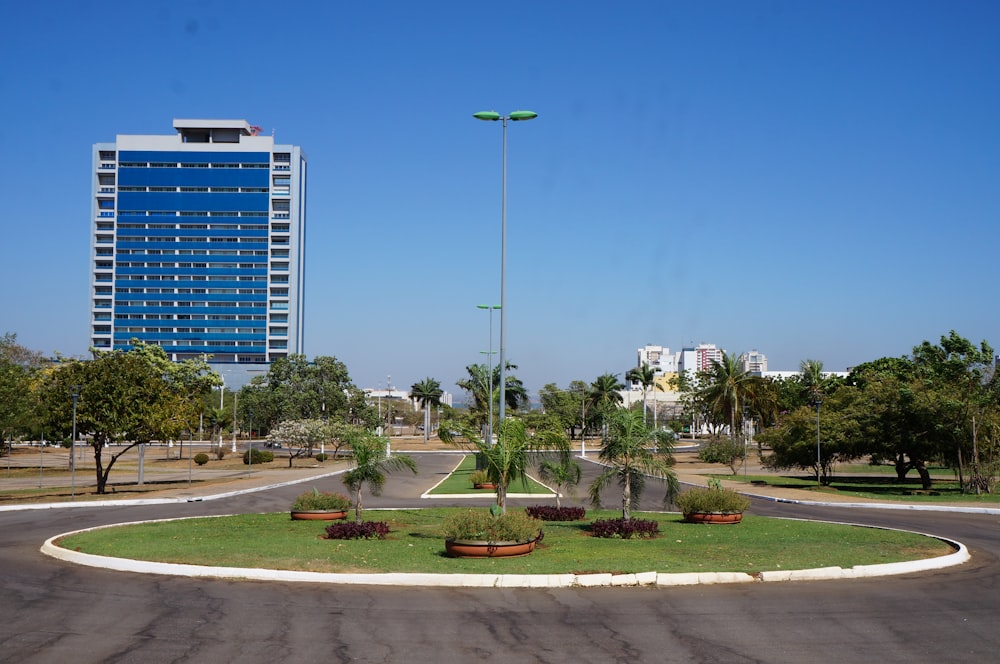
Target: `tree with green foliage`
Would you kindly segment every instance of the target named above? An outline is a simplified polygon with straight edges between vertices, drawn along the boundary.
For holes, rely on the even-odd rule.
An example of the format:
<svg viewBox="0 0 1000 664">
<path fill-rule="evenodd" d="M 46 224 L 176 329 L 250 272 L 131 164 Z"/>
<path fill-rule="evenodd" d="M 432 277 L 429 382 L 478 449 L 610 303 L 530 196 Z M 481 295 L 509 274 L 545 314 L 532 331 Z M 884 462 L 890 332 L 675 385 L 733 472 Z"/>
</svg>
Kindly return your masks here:
<svg viewBox="0 0 1000 664">
<path fill-rule="evenodd" d="M 363 391 L 357 388 L 351 380 L 346 365 L 333 356 L 316 356 L 311 362 L 304 355 L 295 354 L 273 360 L 266 375 L 256 377 L 238 392 L 238 411 L 240 420 L 246 424 L 252 412 L 255 429 L 268 431 L 279 422 L 297 419 L 325 419 L 361 424 L 367 427 L 375 426 L 377 417 L 372 407 L 368 404 Z"/>
<path fill-rule="evenodd" d="M 637 508 L 646 484 L 646 478 L 650 476 L 664 482 L 666 486 L 664 505 L 672 503 L 679 491 L 679 483 L 672 468 L 672 455 L 673 437 L 666 432 L 652 430 L 646 426 L 640 413 L 621 407 L 608 414 L 607 429 L 599 456 L 599 461 L 607 467 L 593 482 L 589 488 L 592 505 L 601 506 L 601 492 L 614 481 L 622 488 L 622 519 L 630 520 L 630 511 Z"/>
<path fill-rule="evenodd" d="M 293 459 L 301 457 L 311 457 L 315 448 L 323 441 L 332 437 L 332 432 L 329 424 L 319 419 L 301 419 L 297 420 L 285 420 L 272 427 L 268 434 L 268 439 L 273 444 L 278 444 L 287 452 L 288 462 L 288 468 L 292 467 Z"/>
<path fill-rule="evenodd" d="M 568 388 L 564 389 L 559 388 L 555 383 L 546 384 L 539 391 L 539 399 L 544 411 L 556 417 L 564 429 L 568 431 L 571 439 L 575 437 L 575 428 L 584 426 L 585 405 L 588 394 L 588 385 L 583 381 L 576 380 L 570 382 Z"/>
<path fill-rule="evenodd" d="M 698 452 L 698 459 L 704 463 L 717 463 L 725 465 L 730 468 L 731 473 L 735 476 L 741 463 L 745 463 L 745 446 L 730 438 L 714 436 L 702 444 Z"/>
<path fill-rule="evenodd" d="M 417 468 L 415 461 L 409 456 L 400 454 L 388 456 L 387 451 L 386 439 L 371 432 L 357 429 L 347 434 L 352 452 L 351 468 L 343 475 L 342 480 L 346 488 L 354 494 L 355 516 L 357 523 L 362 523 L 362 489 L 366 484 L 373 496 L 380 496 L 386 481 L 386 473 L 407 469 L 416 474 Z"/>
<path fill-rule="evenodd" d="M 428 443 L 430 428 L 431 428 L 430 417 L 430 409 L 440 405 L 443 392 L 439 382 L 431 377 L 427 377 L 422 381 L 413 384 L 410 389 L 410 396 L 418 402 L 424 413 L 424 424 L 423 428 L 424 440 L 424 444 Z"/>
<path fill-rule="evenodd" d="M 813 471 L 823 484 L 830 484 L 834 464 L 850 462 L 867 454 L 868 446 L 866 433 L 871 422 L 870 405 L 860 391 L 850 386 L 842 386 L 832 394 L 825 397 L 819 420 L 823 438 L 818 461 L 816 445 L 816 412 L 812 406 L 804 405 L 785 415 L 780 424 L 762 432 L 758 437 L 772 452 L 761 460 L 764 466 L 776 470 L 794 468 Z"/>
<path fill-rule="evenodd" d="M 17 343 L 16 333 L 5 333 L 0 339 L 0 440 L 8 440 L 16 435 L 30 431 L 32 427 L 34 405 L 32 397 L 32 382 L 45 362 L 41 355 Z"/>
<path fill-rule="evenodd" d="M 43 401 L 49 404 L 49 414 L 56 422 L 53 427 L 68 433 L 71 419 L 71 392 L 76 387 L 79 391 L 77 419 L 79 432 L 88 434 L 94 453 L 98 494 L 105 493 L 109 475 L 116 461 L 133 448 L 156 440 L 165 441 L 175 439 L 196 422 L 201 396 L 220 380 L 204 361 L 193 359 L 172 363 L 161 347 L 133 341 L 133 348 L 96 353 L 90 361 L 71 360 L 56 365 L 40 388 Z M 104 454 L 113 443 L 122 445 L 104 464 Z"/>
</svg>

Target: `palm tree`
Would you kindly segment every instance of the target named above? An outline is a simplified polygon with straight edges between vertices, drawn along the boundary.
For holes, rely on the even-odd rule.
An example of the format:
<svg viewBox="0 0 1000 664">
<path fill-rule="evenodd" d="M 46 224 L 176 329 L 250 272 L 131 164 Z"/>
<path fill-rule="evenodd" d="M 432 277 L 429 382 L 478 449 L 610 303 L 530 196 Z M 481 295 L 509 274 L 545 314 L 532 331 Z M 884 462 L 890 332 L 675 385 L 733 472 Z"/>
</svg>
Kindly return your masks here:
<svg viewBox="0 0 1000 664">
<path fill-rule="evenodd" d="M 651 430 L 647 427 L 639 413 L 620 407 L 610 414 L 607 433 L 598 459 L 608 467 L 589 487 L 592 505 L 600 506 L 600 493 L 615 479 L 622 488 L 622 519 L 630 520 L 630 509 L 637 508 L 648 474 L 666 482 L 665 505 L 671 503 L 679 492 L 679 483 L 671 467 L 672 438 L 664 432 Z M 652 444 L 658 451 L 653 451 Z"/>
<path fill-rule="evenodd" d="M 367 431 L 356 431 L 350 435 L 349 441 L 352 451 L 352 468 L 344 474 L 342 480 L 346 488 L 354 494 L 356 523 L 362 523 L 362 487 L 367 484 L 373 496 L 380 496 L 386 480 L 385 473 L 408 468 L 416 475 L 417 468 L 414 460 L 410 456 L 397 454 L 392 456 L 387 456 L 385 439 Z"/>
<path fill-rule="evenodd" d="M 587 401 L 590 406 L 591 416 L 600 416 L 602 423 L 605 421 L 607 413 L 618 406 L 623 400 L 619 390 L 625 388 L 616 374 L 606 373 L 599 376 L 591 383 Z"/>
<path fill-rule="evenodd" d="M 805 359 L 800 364 L 800 370 L 803 387 L 808 396 L 809 403 L 814 404 L 822 395 L 825 380 L 823 374 L 823 362 L 818 360 L 810 359 Z"/>
<path fill-rule="evenodd" d="M 443 394 L 439 381 L 429 377 L 421 381 L 413 384 L 410 389 L 411 398 L 415 399 L 422 407 L 424 411 L 424 444 L 427 445 L 428 441 L 430 426 L 430 408 L 441 405 L 441 398 Z"/>
<path fill-rule="evenodd" d="M 731 436 L 736 440 L 738 421 L 742 421 L 742 409 L 751 402 L 760 379 L 746 371 L 741 366 L 736 353 L 723 355 L 722 361 L 714 360 L 708 374 L 708 384 L 698 390 L 698 397 L 715 417 L 724 417 L 728 415 Z"/>
<path fill-rule="evenodd" d="M 461 435 L 456 437 L 446 434 L 441 435 L 448 442 L 470 448 L 477 456 L 477 465 L 480 461 L 490 481 L 496 488 L 496 504 L 501 513 L 505 513 L 508 488 L 512 482 L 518 481 L 527 488 L 527 475 L 532 453 L 541 450 L 556 449 L 561 452 L 568 451 L 569 442 L 564 430 L 540 429 L 529 435 L 524 423 L 519 418 L 507 417 L 500 424 L 497 439 L 495 443 L 480 435 L 478 431 L 467 427 L 460 427 Z"/>
<path fill-rule="evenodd" d="M 655 380 L 656 372 L 648 363 L 644 363 L 640 366 L 629 370 L 626 374 L 626 380 L 635 383 L 639 383 L 642 385 L 644 422 L 646 421 L 647 391 L 651 386 L 655 385 Z"/>
<path fill-rule="evenodd" d="M 568 451 L 559 453 L 559 463 L 549 460 L 543 460 L 539 466 L 539 477 L 544 481 L 553 483 L 556 487 L 556 498 L 557 508 L 562 507 L 560 498 L 564 485 L 572 492 L 579 483 L 582 476 L 582 471 L 579 463 L 572 459 Z"/>
<path fill-rule="evenodd" d="M 500 370 L 499 366 L 494 366 L 491 374 L 487 364 L 474 364 L 466 366 L 467 378 L 459 379 L 456 384 L 471 395 L 473 400 L 470 410 L 474 416 L 473 421 L 480 427 L 486 423 L 490 410 L 489 406 L 492 401 L 495 405 L 499 397 Z M 505 378 L 505 400 L 507 409 L 514 412 L 521 406 L 528 403 L 528 394 L 521 381 L 509 372 L 517 369 L 517 366 L 507 360 Z M 498 412 L 498 408 L 494 408 L 494 412 Z"/>
</svg>

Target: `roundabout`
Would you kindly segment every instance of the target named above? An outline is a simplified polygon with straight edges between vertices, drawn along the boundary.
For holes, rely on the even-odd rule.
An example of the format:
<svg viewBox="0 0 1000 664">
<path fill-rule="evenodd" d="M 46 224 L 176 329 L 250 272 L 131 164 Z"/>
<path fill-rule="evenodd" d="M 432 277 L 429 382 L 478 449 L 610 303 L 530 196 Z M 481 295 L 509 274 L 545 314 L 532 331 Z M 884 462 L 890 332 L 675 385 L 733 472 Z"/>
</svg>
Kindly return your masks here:
<svg viewBox="0 0 1000 664">
<path fill-rule="evenodd" d="M 755 500 L 751 510 L 755 514 L 859 523 L 924 532 L 963 542 L 972 560 L 959 566 L 875 579 L 852 577 L 833 583 L 796 579 L 781 583 L 755 582 L 665 587 L 658 591 L 579 584 L 566 587 L 406 587 L 399 584 L 331 585 L 270 578 L 267 583 L 203 577 L 175 577 L 77 566 L 38 554 L 41 543 L 59 533 L 126 521 L 283 510 L 301 486 L 278 487 L 259 492 L 233 492 L 217 499 L 190 496 L 177 502 L 141 505 L 125 504 L 2 512 L 0 518 L 3 535 L 0 561 L 8 572 L 0 585 L 0 599 L 10 610 L 0 633 L 7 657 L 26 662 L 83 661 L 202 661 L 239 658 L 242 662 L 315 661 L 336 652 L 339 661 L 463 661 L 471 653 L 505 652 L 512 661 L 579 662 L 638 661 L 800 662 L 824 660 L 836 653 L 839 659 L 919 662 L 950 661 L 958 652 L 989 657 L 999 647 L 994 618 L 1000 605 L 992 589 L 1000 582 L 998 520 L 995 514 L 864 509 Z M 445 455 L 419 454 L 422 475 L 394 477 L 377 506 L 422 505 L 414 496 L 453 464 Z"/>
</svg>

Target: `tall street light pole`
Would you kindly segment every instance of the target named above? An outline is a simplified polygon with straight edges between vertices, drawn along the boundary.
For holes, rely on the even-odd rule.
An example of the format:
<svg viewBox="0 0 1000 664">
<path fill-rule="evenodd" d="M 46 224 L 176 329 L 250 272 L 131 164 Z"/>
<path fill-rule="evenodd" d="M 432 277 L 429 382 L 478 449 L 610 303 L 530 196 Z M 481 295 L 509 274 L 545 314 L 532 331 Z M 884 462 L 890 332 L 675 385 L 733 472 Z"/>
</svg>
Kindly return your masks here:
<svg viewBox="0 0 1000 664">
<path fill-rule="evenodd" d="M 816 411 L 816 428 L 817 432 L 816 445 L 817 475 L 817 483 L 818 487 L 822 487 L 821 480 L 821 450 L 820 427 L 820 410 L 822 402 L 822 397 L 815 395 L 814 400 Z"/>
<path fill-rule="evenodd" d="M 71 387 L 71 393 L 73 410 L 72 417 L 72 440 L 70 450 L 71 480 L 71 498 L 75 498 L 75 451 L 77 432 L 77 405 L 80 392 L 80 386 L 76 385 Z"/>
<path fill-rule="evenodd" d="M 489 311 L 489 349 L 486 354 L 488 358 L 488 372 L 487 376 L 488 382 L 488 421 L 486 434 L 489 446 L 493 444 L 493 439 L 492 435 L 493 427 L 492 369 L 492 356 L 494 352 L 492 342 L 492 334 L 493 328 L 492 324 L 493 316 L 493 310 L 502 308 L 498 305 L 489 305 L 479 304 L 476 308 Z"/>
<path fill-rule="evenodd" d="M 487 121 L 502 121 L 502 208 L 501 231 L 501 277 L 499 358 L 500 372 L 499 411 L 498 422 L 502 430 L 503 421 L 505 416 L 506 330 L 506 195 L 507 169 L 507 121 L 524 121 L 533 119 L 537 117 L 537 113 L 522 110 L 512 112 L 505 117 L 494 111 L 483 111 L 472 114 L 476 119 Z"/>
</svg>

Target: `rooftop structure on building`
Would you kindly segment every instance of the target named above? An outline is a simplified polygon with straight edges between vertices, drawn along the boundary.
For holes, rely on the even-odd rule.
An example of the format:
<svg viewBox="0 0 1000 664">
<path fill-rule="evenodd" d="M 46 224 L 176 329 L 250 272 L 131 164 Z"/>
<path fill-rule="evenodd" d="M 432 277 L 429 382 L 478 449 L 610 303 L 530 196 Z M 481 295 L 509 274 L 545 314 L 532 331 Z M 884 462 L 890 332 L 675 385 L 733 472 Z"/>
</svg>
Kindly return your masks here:
<svg viewBox="0 0 1000 664">
<path fill-rule="evenodd" d="M 306 156 L 298 145 L 280 145 L 245 120 L 174 119 L 174 135 L 118 135 L 115 142 L 93 145 L 91 233 L 91 345 L 98 349 L 128 349 L 135 339 L 161 346 L 174 361 L 204 357 L 224 376 L 228 388 L 235 390 L 256 374 L 264 374 L 273 359 L 303 352 Z"/>
</svg>

